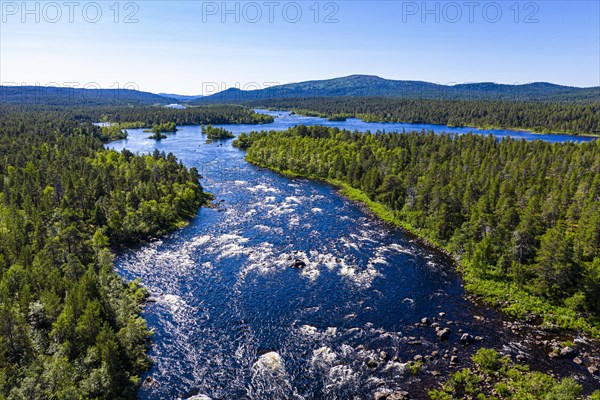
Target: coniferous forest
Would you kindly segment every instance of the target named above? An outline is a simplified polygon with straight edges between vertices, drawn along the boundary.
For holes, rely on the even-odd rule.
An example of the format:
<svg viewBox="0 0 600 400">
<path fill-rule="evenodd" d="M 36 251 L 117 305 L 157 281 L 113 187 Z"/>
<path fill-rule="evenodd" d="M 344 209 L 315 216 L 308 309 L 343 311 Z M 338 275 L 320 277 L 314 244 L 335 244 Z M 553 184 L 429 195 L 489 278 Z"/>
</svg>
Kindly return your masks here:
<svg viewBox="0 0 600 400">
<path fill-rule="evenodd" d="M 342 186 L 349 197 L 364 202 L 384 219 L 401 226 L 451 253 L 463 271 L 468 289 L 494 304 L 500 304 L 506 313 L 525 319 L 542 318 L 546 325 L 582 330 L 600 338 L 600 146 L 598 141 L 578 144 L 506 139 L 498 141 L 493 136 L 436 134 L 425 132 L 365 134 L 318 126 L 300 126 L 284 132 L 255 132 L 240 137 L 233 145 L 248 148 L 247 160 L 258 165 L 294 175 L 326 180 Z"/>
<path fill-rule="evenodd" d="M 523 129 L 541 133 L 565 133 L 579 135 L 600 135 L 600 106 L 597 101 L 581 102 L 555 102 L 460 100 L 420 99 L 403 99 L 379 97 L 320 97 L 304 99 L 283 99 L 257 100 L 249 103 L 253 105 L 279 109 L 288 109 L 303 115 L 320 116 L 325 118 L 356 117 L 368 122 L 399 122 L 437 124 L 453 126 L 465 126 L 483 128 Z"/>
<path fill-rule="evenodd" d="M 93 126 L 90 121 L 102 115 L 114 122 L 141 121 L 145 124 L 179 121 L 218 122 L 265 121 L 248 110 L 238 107 L 208 107 L 186 112 L 148 108 L 58 108 L 34 106 L 21 107 L 3 105 L 0 112 L 0 398 L 27 399 L 107 399 L 134 398 L 140 382 L 140 375 L 151 365 L 146 353 L 150 334 L 139 312 L 147 292 L 135 282 L 127 284 L 113 271 L 113 248 L 154 238 L 184 225 L 211 196 L 202 191 L 198 170 L 185 168 L 173 155 L 156 151 L 150 155 L 138 155 L 126 150 L 120 153 L 103 148 L 103 141 L 123 138 L 121 128 Z"/>
</svg>

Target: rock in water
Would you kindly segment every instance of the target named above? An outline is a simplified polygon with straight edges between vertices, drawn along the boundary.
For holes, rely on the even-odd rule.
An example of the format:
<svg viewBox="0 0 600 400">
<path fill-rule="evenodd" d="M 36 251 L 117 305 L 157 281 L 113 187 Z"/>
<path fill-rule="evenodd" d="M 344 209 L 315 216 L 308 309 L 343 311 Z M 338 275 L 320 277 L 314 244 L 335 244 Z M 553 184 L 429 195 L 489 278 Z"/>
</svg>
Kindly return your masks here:
<svg viewBox="0 0 600 400">
<path fill-rule="evenodd" d="M 445 328 L 437 330 L 436 334 L 440 340 L 447 340 L 449 337 L 450 333 L 450 329 L 448 328 Z"/>
<path fill-rule="evenodd" d="M 372 358 L 368 360 L 367 365 L 370 368 L 376 368 L 378 366 L 378 362 L 374 359 Z"/>
<path fill-rule="evenodd" d="M 388 397 L 390 393 L 386 392 L 376 392 L 374 396 L 374 400 L 386 400 Z"/>
<path fill-rule="evenodd" d="M 291 266 L 293 268 L 302 268 L 306 267 L 306 263 L 303 261 L 298 259 L 297 258 Z"/>
<path fill-rule="evenodd" d="M 408 400 L 409 396 L 408 392 L 404 391 L 396 391 L 392 392 L 376 392 L 374 398 L 376 400 Z"/>
<path fill-rule="evenodd" d="M 474 339 L 473 336 L 467 333 L 465 333 L 461 336 L 460 340 L 463 345 L 470 344 L 472 343 Z"/>
<path fill-rule="evenodd" d="M 385 400 L 407 400 L 409 399 L 409 395 L 408 392 L 404 391 L 397 391 L 392 393 L 387 397 L 387 399 Z"/>
<path fill-rule="evenodd" d="M 574 353 L 574 352 L 573 348 L 569 347 L 565 347 L 560 350 L 560 356 L 563 357 L 568 357 L 573 355 Z"/>
</svg>

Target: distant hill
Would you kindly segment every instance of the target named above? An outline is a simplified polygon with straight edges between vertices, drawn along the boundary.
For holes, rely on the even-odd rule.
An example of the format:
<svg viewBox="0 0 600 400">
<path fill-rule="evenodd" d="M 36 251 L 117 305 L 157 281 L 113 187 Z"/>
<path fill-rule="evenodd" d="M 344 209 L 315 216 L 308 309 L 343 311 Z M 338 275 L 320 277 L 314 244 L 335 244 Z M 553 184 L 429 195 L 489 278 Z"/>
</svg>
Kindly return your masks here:
<svg viewBox="0 0 600 400">
<path fill-rule="evenodd" d="M 475 83 L 450 86 L 418 81 L 390 80 L 375 76 L 367 75 L 352 75 L 346 77 L 286 84 L 258 90 L 244 91 L 234 88 L 210 96 L 189 100 L 193 104 L 198 104 L 230 102 L 241 102 L 265 99 L 331 97 L 385 97 L 433 99 L 544 101 L 600 101 L 600 87 L 584 88 L 571 87 L 542 82 L 519 85 L 509 85 L 493 83 Z"/>
<path fill-rule="evenodd" d="M 178 99 L 170 98 L 147 92 L 125 89 L 90 89 L 55 87 L 31 86 L 0 86 L 0 103 L 21 104 L 34 104 L 60 106 L 77 105 L 147 105 L 176 103 Z"/>
<path fill-rule="evenodd" d="M 175 103 L 183 103 L 194 105 L 224 103 L 242 103 L 259 100 L 328 97 L 382 97 L 416 99 L 502 100 L 519 101 L 596 102 L 600 102 L 600 87 L 582 88 L 564 86 L 542 82 L 519 85 L 509 85 L 493 83 L 473 83 L 450 86 L 418 81 L 391 80 L 369 75 L 352 75 L 346 77 L 324 80 L 317 80 L 279 85 L 264 89 L 247 91 L 232 88 L 213 95 L 202 97 L 162 93 L 158 94 L 128 89 L 92 89 L 27 86 L 0 86 L 0 103 L 54 105 L 52 106 L 85 105 L 164 105 Z"/>
<path fill-rule="evenodd" d="M 187 101 L 192 100 L 203 97 L 202 95 L 183 95 L 173 94 L 163 93 L 159 93 L 159 95 L 168 98 L 175 99 L 181 101 Z"/>
</svg>

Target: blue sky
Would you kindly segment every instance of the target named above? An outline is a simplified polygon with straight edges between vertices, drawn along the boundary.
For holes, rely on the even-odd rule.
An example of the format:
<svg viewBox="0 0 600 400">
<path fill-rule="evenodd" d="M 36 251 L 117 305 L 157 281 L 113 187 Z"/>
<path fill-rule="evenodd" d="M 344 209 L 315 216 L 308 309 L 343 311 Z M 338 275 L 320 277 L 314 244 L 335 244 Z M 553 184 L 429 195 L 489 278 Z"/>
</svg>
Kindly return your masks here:
<svg viewBox="0 0 600 400">
<path fill-rule="evenodd" d="M 453 2 L 419 1 L 275 1 L 237 2 L 169 1 L 77 1 L 78 5 L 68 6 L 61 1 L 53 2 L 1 2 L 0 39 L 0 79 L 2 83 L 48 84 L 111 87 L 133 86 L 146 91 L 186 94 L 209 94 L 219 89 L 237 86 L 244 88 L 315 79 L 323 79 L 354 74 L 371 74 L 393 79 L 421 80 L 445 84 L 486 81 L 513 83 L 543 81 L 576 86 L 600 86 L 600 1 L 457 1 Z"/>
</svg>

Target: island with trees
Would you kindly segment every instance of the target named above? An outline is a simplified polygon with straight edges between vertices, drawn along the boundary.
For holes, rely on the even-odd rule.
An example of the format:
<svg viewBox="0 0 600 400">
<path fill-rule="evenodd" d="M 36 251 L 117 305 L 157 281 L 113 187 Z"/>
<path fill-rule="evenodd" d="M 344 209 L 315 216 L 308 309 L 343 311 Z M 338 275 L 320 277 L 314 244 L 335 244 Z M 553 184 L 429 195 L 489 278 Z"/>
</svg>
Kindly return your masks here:
<svg viewBox="0 0 600 400">
<path fill-rule="evenodd" d="M 233 138 L 236 136 L 229 131 L 223 128 L 219 127 L 215 127 L 211 125 L 202 126 L 202 133 L 206 135 L 208 141 L 223 140 Z"/>
</svg>

